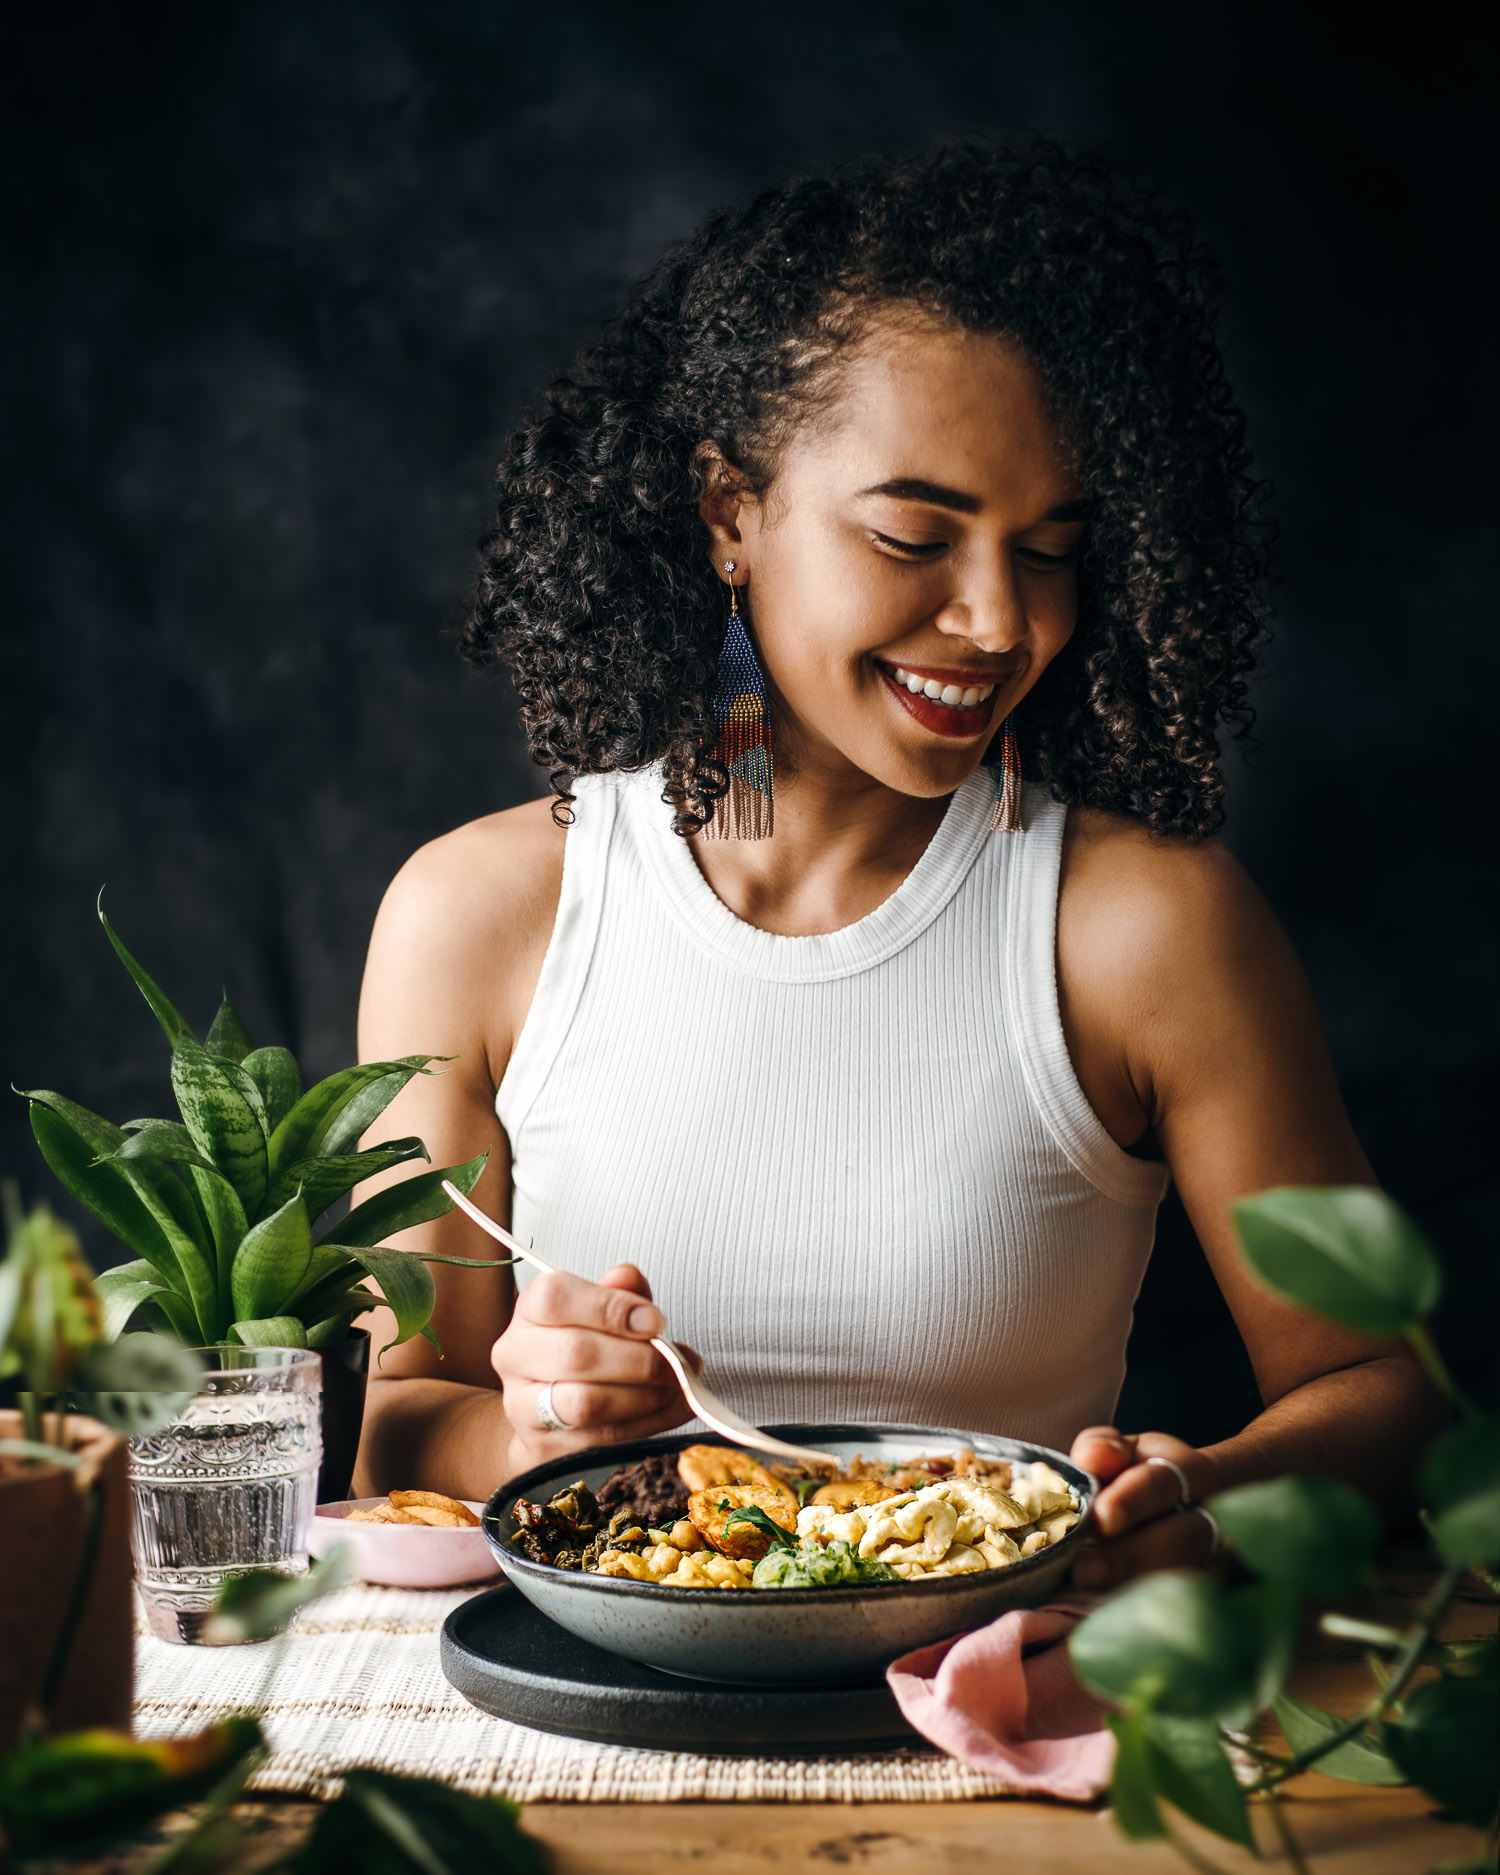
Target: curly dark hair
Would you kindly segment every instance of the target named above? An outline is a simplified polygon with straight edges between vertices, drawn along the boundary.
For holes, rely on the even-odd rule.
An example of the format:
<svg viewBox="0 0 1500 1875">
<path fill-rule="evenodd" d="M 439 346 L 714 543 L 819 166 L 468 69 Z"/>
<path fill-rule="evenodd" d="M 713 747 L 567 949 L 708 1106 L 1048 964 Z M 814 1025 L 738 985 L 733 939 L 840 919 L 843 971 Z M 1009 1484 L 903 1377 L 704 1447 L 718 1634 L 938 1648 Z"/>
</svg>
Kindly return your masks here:
<svg viewBox="0 0 1500 1875">
<path fill-rule="evenodd" d="M 908 160 L 871 157 L 784 184 L 713 218 L 644 277 L 605 334 L 512 433 L 497 474 L 498 515 L 482 541 L 478 592 L 461 641 L 472 663 L 504 662 L 514 676 L 532 756 L 548 769 L 565 818 L 572 775 L 662 766 L 678 833 L 697 832 L 727 782 L 707 743 L 725 613 L 698 509 L 706 481 L 699 446 L 710 439 L 756 493 L 768 488 L 790 429 L 836 382 L 827 368 L 880 308 L 911 307 L 1017 343 L 1037 366 L 1091 508 L 1075 633 L 1017 714 L 1025 768 L 1061 801 L 1136 816 L 1155 832 L 1202 837 L 1223 819 L 1217 727 L 1247 728 L 1246 677 L 1264 627 L 1265 485 L 1254 479 L 1215 334 L 1218 276 L 1181 216 L 1095 157 L 1029 136 L 1003 142 L 966 138 Z"/>
</svg>

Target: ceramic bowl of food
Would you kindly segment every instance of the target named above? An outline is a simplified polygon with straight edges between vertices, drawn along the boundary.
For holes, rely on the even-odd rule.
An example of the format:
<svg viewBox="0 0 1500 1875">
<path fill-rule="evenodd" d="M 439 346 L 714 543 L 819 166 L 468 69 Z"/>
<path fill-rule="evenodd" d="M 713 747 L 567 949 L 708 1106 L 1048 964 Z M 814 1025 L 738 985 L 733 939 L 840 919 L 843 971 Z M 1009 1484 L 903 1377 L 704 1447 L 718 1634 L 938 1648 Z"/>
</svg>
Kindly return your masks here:
<svg viewBox="0 0 1500 1875">
<path fill-rule="evenodd" d="M 1008 1438 L 921 1426 L 826 1424 L 771 1427 L 785 1439 L 831 1454 L 841 1462 L 842 1496 L 825 1481 L 803 1483 L 778 1472 L 771 1484 L 797 1490 L 790 1510 L 752 1484 L 718 1486 L 705 1435 L 675 1435 L 587 1451 L 530 1470 L 496 1491 L 482 1512 L 482 1533 L 513 1586 L 567 1632 L 618 1655 L 687 1678 L 742 1685 L 826 1684 L 870 1679 L 907 1651 L 983 1625 L 1008 1609 L 1035 1604 L 1062 1589 L 1082 1540 L 1096 1481 L 1057 1451 Z M 541 1514 L 579 1482 L 603 1497 L 605 1524 L 592 1549 L 556 1550 L 564 1565 L 545 1559 L 563 1512 Z M 622 1511 L 639 1505 L 635 1521 L 690 1548 L 694 1526 L 679 1515 L 685 1501 L 709 1535 L 664 1581 L 670 1551 L 649 1536 L 616 1554 L 602 1532 L 632 1524 Z M 837 1581 L 835 1586 L 751 1586 L 750 1573 L 800 1584 L 808 1570 L 794 1565 L 803 1554 L 834 1557 L 888 1579 Z M 794 1554 L 792 1532 L 770 1536 L 769 1560 L 736 1563 L 715 1553 L 716 1542 L 740 1551 L 771 1523 L 749 1524 L 744 1513 L 759 1505 L 803 1535 Z M 971 1514 L 972 1503 L 995 1504 L 976 1484 L 1002 1491 L 1009 1509 Z M 709 1483 L 695 1495 L 676 1474 L 679 1466 Z M 1055 1506 L 1042 1521 L 1025 1516 L 1027 1504 Z M 741 1587 L 695 1586 L 711 1574 Z M 1008 1528 L 978 1533 L 987 1518 Z M 934 1498 L 950 1503 L 939 1523 Z"/>
<path fill-rule="evenodd" d="M 479 1522 L 482 1506 L 471 1501 L 442 1499 L 425 1506 L 404 1506 L 387 1498 L 363 1498 L 317 1506 L 308 1543 L 312 1558 L 322 1558 L 337 1542 L 351 1547 L 358 1575 L 367 1583 L 415 1589 L 435 1589 L 483 1581 L 501 1573 Z M 434 1498 L 435 1493 L 397 1492 L 396 1498 Z M 431 1523 L 412 1513 L 419 1508 L 432 1512 Z M 465 1523 L 456 1515 L 459 1508 L 475 1521 Z M 406 1512 L 401 1518 L 390 1517 L 391 1511 Z"/>
</svg>

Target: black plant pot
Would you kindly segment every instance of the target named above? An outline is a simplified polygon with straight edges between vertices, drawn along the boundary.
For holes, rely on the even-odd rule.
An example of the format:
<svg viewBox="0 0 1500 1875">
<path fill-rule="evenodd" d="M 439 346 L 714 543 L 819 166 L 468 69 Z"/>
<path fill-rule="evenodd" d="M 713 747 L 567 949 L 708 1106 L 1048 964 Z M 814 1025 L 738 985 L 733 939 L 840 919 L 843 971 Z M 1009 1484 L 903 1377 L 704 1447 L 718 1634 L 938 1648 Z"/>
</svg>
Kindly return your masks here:
<svg viewBox="0 0 1500 1875">
<path fill-rule="evenodd" d="M 323 1384 L 322 1403 L 323 1457 L 318 1479 L 316 1500 L 319 1504 L 342 1501 L 348 1497 L 360 1437 L 370 1357 L 370 1338 L 368 1330 L 352 1328 L 344 1342 L 321 1348 Z"/>
</svg>

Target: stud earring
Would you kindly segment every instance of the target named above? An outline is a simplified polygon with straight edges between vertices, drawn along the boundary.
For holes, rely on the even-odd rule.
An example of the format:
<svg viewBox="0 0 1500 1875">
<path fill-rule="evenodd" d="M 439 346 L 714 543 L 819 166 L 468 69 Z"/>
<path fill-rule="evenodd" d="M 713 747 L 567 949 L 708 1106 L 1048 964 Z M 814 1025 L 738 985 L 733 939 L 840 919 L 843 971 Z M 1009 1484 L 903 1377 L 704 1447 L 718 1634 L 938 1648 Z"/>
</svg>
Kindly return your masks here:
<svg viewBox="0 0 1500 1875">
<path fill-rule="evenodd" d="M 1000 734 L 1000 773 L 999 788 L 990 829 L 1018 833 L 1025 831 L 1021 816 L 1021 775 L 1018 746 L 1013 713 L 1004 719 Z"/>
<path fill-rule="evenodd" d="M 713 702 L 715 728 L 713 756 L 727 768 L 730 782 L 726 793 L 715 802 L 712 816 L 702 831 L 710 838 L 757 839 L 771 836 L 773 824 L 773 765 L 770 735 L 769 695 L 766 681 L 751 642 L 732 577 L 737 563 L 726 559 L 723 569 L 730 575 L 731 615 L 721 651 L 718 681 Z"/>
</svg>

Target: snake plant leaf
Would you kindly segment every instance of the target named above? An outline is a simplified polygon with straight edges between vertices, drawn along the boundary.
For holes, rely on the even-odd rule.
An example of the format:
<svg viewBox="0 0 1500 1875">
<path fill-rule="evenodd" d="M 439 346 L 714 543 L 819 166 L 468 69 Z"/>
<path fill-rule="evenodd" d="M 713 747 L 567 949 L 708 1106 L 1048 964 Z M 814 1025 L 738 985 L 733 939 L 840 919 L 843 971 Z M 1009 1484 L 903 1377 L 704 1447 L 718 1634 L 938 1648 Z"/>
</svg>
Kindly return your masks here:
<svg viewBox="0 0 1500 1875">
<path fill-rule="evenodd" d="M 283 1047 L 267 1047 L 254 1050 L 245 1056 L 240 1066 L 260 1090 L 269 1133 L 273 1133 L 301 1097 L 303 1091 L 300 1071 L 293 1055 Z"/>
<path fill-rule="evenodd" d="M 148 1299 L 173 1294 L 172 1288 L 146 1260 L 136 1260 L 110 1269 L 94 1277 L 94 1287 L 102 1305 L 103 1332 L 107 1340 L 112 1341 L 122 1332 L 132 1315 Z"/>
<path fill-rule="evenodd" d="M 258 1083 L 244 1069 L 242 1065 L 223 1060 L 220 1065 L 232 1083 L 237 1088 L 256 1117 L 263 1136 L 268 1143 L 271 1130 L 263 1098 Z"/>
<path fill-rule="evenodd" d="M 307 1345 L 305 1330 L 300 1320 L 292 1316 L 239 1320 L 230 1325 L 228 1339 L 249 1346 L 303 1348 Z"/>
<path fill-rule="evenodd" d="M 114 950 L 137 985 L 174 1047 L 182 1036 L 192 1037 L 191 1030 L 162 990 L 135 959 L 114 930 L 102 908 L 103 887 L 101 887 L 96 906 L 98 918 Z"/>
<path fill-rule="evenodd" d="M 362 1153 L 315 1157 L 302 1160 L 278 1172 L 268 1191 L 264 1208 L 268 1211 L 280 1205 L 300 1185 L 309 1217 L 316 1220 L 332 1203 L 360 1182 L 417 1157 L 427 1160 L 429 1156 L 422 1140 L 414 1136 L 387 1142 Z"/>
<path fill-rule="evenodd" d="M 350 1257 L 363 1267 L 380 1285 L 385 1304 L 395 1316 L 396 1334 L 378 1352 L 377 1361 L 387 1351 L 425 1329 L 430 1319 L 436 1298 L 435 1282 L 426 1264 L 420 1257 L 385 1246 L 362 1246 L 350 1248 Z"/>
<path fill-rule="evenodd" d="M 220 1006 L 205 1037 L 204 1046 L 209 1053 L 219 1059 L 237 1064 L 242 1063 L 251 1050 L 251 1041 L 243 1022 L 228 1000 L 227 991 L 222 991 Z"/>
<path fill-rule="evenodd" d="M 111 1232 L 168 1281 L 177 1274 L 177 1257 L 163 1230 L 126 1173 L 99 1155 L 113 1152 L 125 1137 L 120 1130 L 62 1097 L 44 1089 L 28 1093 L 32 1129 L 45 1160 L 62 1185 Z"/>
<path fill-rule="evenodd" d="M 234 1188 L 218 1171 L 190 1165 L 186 1171 L 213 1242 L 217 1306 L 214 1339 L 218 1338 L 233 1313 L 232 1294 L 232 1269 L 239 1246 L 247 1231 L 248 1222 L 244 1209 Z"/>
<path fill-rule="evenodd" d="M 386 1076 L 360 1088 L 338 1114 L 323 1136 L 318 1150 L 327 1154 L 340 1154 L 354 1151 L 367 1130 L 372 1127 L 417 1071 L 428 1072 L 426 1067 L 416 1071 L 403 1063 Z M 452 1057 L 429 1057 L 428 1060 L 448 1060 Z"/>
<path fill-rule="evenodd" d="M 374 1292 L 358 1287 L 347 1291 L 332 1311 L 313 1321 L 306 1331 L 308 1347 L 319 1347 L 343 1342 L 348 1335 L 351 1319 L 381 1305 L 381 1298 Z"/>
<path fill-rule="evenodd" d="M 269 1161 L 272 1174 L 297 1161 L 327 1152 L 340 1153 L 357 1138 L 414 1075 L 425 1070 L 435 1056 L 417 1055 L 394 1061 L 359 1064 L 326 1078 L 307 1091 L 276 1126 L 270 1140 Z M 359 1124 L 358 1132 L 349 1133 L 339 1124 L 347 1109 L 362 1093 L 378 1084 L 387 1093 Z"/>
<path fill-rule="evenodd" d="M 180 1122 L 153 1119 L 133 1122 L 126 1138 L 109 1158 L 120 1164 L 158 1164 L 197 1165 L 215 1171 L 213 1161 L 200 1151 L 192 1136 Z"/>
<path fill-rule="evenodd" d="M 454 1206 L 441 1187 L 446 1178 L 467 1196 L 483 1171 L 488 1155 L 487 1151 L 465 1163 L 416 1175 L 384 1189 L 353 1209 L 320 1240 L 320 1245 L 371 1246 L 394 1234 L 448 1213 Z"/>
<path fill-rule="evenodd" d="M 235 1317 L 240 1320 L 280 1315 L 305 1279 L 313 1247 L 306 1209 L 299 1190 L 279 1210 L 247 1229 L 234 1255 L 231 1276 L 231 1292 Z"/>
<path fill-rule="evenodd" d="M 197 1146 L 235 1188 L 248 1218 L 257 1215 L 268 1184 L 267 1143 L 259 1119 L 234 1079 L 239 1070 L 216 1060 L 190 1036 L 182 1036 L 174 1048 L 171 1069 L 173 1086 L 186 1127 Z"/>
<path fill-rule="evenodd" d="M 206 1344 L 217 1338 L 219 1324 L 216 1255 L 209 1226 L 192 1193 L 170 1167 L 147 1165 L 127 1171 L 141 1199 L 164 1233 L 177 1263 L 172 1276 L 174 1288 L 196 1317 L 196 1342 Z"/>
</svg>

